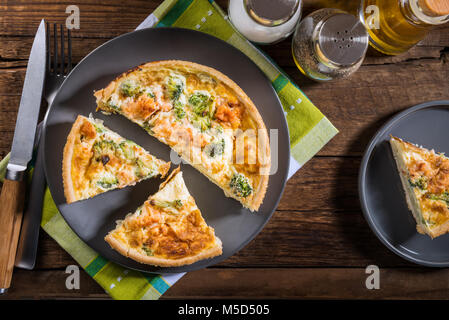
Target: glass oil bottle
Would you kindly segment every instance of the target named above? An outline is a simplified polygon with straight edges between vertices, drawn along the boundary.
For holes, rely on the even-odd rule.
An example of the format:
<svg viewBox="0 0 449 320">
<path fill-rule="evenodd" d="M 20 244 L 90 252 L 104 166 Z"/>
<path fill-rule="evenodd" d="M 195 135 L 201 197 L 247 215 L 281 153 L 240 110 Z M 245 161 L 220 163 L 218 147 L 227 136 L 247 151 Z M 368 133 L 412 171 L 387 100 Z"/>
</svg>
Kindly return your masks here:
<svg viewBox="0 0 449 320">
<path fill-rule="evenodd" d="M 426 35 L 434 26 L 442 24 L 449 20 L 449 0 L 362 0 L 359 10 L 359 15 L 361 20 L 367 29 L 370 39 L 370 45 L 377 50 L 385 54 L 394 55 L 402 53 L 408 50 L 425 37 Z"/>
</svg>

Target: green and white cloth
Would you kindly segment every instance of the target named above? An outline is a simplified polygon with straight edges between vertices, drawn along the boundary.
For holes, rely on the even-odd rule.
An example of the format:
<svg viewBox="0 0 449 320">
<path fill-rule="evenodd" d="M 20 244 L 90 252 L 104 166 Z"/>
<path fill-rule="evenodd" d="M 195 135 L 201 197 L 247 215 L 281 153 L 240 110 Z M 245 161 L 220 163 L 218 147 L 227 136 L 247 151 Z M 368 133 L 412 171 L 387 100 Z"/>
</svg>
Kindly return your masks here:
<svg viewBox="0 0 449 320">
<path fill-rule="evenodd" d="M 282 103 L 289 128 L 291 151 L 292 156 L 289 177 L 293 174 L 325 145 L 338 131 L 329 121 L 311 102 L 297 86 L 263 53 L 239 34 L 231 25 L 222 9 L 212 0 L 166 0 L 136 28 L 138 29 L 153 27 L 181 27 L 206 32 L 231 44 L 240 50 L 256 63 L 271 81 Z M 47 187 L 43 207 L 42 228 L 74 258 L 87 273 L 97 281 L 113 299 L 157 299 L 185 273 L 157 275 L 130 270 L 104 259 L 84 243 L 69 227 L 59 212 Z M 3 181 L 6 168 L 9 158 L 9 154 L 0 163 L 0 180 Z"/>
</svg>

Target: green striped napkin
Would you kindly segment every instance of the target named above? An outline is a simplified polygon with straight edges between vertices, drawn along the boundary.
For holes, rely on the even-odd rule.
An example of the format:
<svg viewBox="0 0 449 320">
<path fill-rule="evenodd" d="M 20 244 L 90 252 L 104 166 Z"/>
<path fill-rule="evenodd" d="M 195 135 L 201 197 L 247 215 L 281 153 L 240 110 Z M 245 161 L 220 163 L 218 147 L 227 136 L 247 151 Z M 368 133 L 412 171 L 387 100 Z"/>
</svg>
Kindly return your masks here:
<svg viewBox="0 0 449 320">
<path fill-rule="evenodd" d="M 166 0 L 150 15 L 141 23 L 137 29 L 152 27 L 169 26 L 188 28 L 205 32 L 215 36 L 233 45 L 242 51 L 256 63 L 271 81 L 282 103 L 289 127 L 292 156 L 289 177 L 314 155 L 338 132 L 335 128 L 288 77 L 265 55 L 258 49 L 246 40 L 231 26 L 221 8 L 214 1 L 200 0 Z M 104 259 L 89 247 L 72 231 L 56 208 L 48 188 L 46 189 L 43 207 L 42 228 L 83 267 L 88 274 L 100 284 L 109 295 L 115 299 L 157 299 L 185 273 L 157 275 L 130 270 Z M 9 158 L 9 154 L 0 163 L 0 181 L 3 181 L 6 168 Z"/>
</svg>

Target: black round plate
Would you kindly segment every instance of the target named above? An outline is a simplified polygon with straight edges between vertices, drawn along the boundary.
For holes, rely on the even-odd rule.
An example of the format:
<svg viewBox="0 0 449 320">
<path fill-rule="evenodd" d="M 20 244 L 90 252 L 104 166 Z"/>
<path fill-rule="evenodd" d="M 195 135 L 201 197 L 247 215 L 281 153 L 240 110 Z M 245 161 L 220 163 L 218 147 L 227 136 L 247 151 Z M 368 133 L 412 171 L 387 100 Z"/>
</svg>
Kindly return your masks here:
<svg viewBox="0 0 449 320">
<path fill-rule="evenodd" d="M 46 176 L 55 203 L 69 225 L 81 239 L 105 258 L 129 268 L 142 271 L 159 273 L 191 271 L 218 263 L 236 253 L 258 234 L 269 219 L 277 206 L 286 182 L 290 158 L 288 129 L 280 102 L 270 82 L 256 65 L 240 51 L 223 41 L 203 33 L 185 29 L 169 28 L 157 28 L 137 31 L 120 36 L 100 46 L 81 61 L 72 71 L 63 84 L 53 102 L 46 118 L 44 138 Z M 95 118 L 104 119 L 106 126 L 125 137 L 134 141 L 159 158 L 170 161 L 170 149 L 149 135 L 141 128 L 119 115 L 106 116 L 95 111 L 96 106 L 93 91 L 104 87 L 118 75 L 142 63 L 169 59 L 177 59 L 195 62 L 215 68 L 231 78 L 248 94 L 258 108 L 268 129 L 278 129 L 278 153 L 271 156 L 277 163 L 277 172 L 270 177 L 267 193 L 262 205 L 256 214 L 244 208 L 235 200 L 225 197 L 223 191 L 210 182 L 190 165 L 182 165 L 185 182 L 207 222 L 214 228 L 217 235 L 223 242 L 223 254 L 216 258 L 200 261 L 192 265 L 173 268 L 159 268 L 138 263 L 113 251 L 104 240 L 105 235 L 115 227 L 115 221 L 124 218 L 127 213 L 132 212 L 152 194 L 156 192 L 162 179 L 151 179 L 141 182 L 134 186 L 108 192 L 87 200 L 67 205 L 63 194 L 62 175 L 62 155 L 67 136 L 76 117 L 80 114 L 86 116 L 92 113 Z"/>
<path fill-rule="evenodd" d="M 449 100 L 445 101 L 434 101 L 421 104 L 408 109 L 395 116 L 380 129 L 369 144 L 362 161 L 359 176 L 359 193 L 362 209 L 368 223 L 375 234 L 387 247 L 400 256 L 412 262 L 426 266 L 439 267 L 449 267 L 449 234 L 443 235 L 432 240 L 429 236 L 420 234 L 416 230 L 416 223 L 407 206 L 405 196 L 389 143 L 389 134 L 393 135 L 415 144 L 441 152 L 449 153 L 449 139 L 447 139 L 449 118 Z"/>
</svg>

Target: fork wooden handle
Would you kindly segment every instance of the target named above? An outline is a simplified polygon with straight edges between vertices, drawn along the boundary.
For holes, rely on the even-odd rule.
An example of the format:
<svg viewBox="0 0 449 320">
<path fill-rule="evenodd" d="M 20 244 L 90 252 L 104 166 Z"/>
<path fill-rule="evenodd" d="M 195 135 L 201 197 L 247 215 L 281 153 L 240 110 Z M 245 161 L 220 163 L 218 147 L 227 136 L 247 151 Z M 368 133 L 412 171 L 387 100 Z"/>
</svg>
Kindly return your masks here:
<svg viewBox="0 0 449 320">
<path fill-rule="evenodd" d="M 10 287 L 15 258 L 22 219 L 25 191 L 25 183 L 22 181 L 5 180 L 1 191 L 0 200 L 0 292 L 4 292 Z"/>
</svg>

